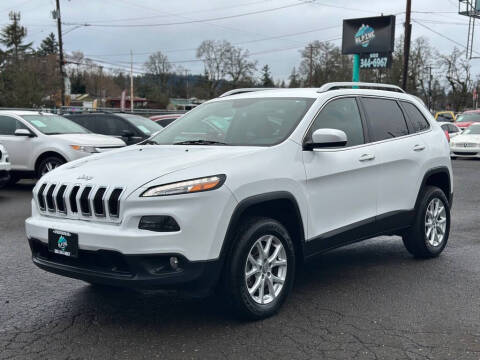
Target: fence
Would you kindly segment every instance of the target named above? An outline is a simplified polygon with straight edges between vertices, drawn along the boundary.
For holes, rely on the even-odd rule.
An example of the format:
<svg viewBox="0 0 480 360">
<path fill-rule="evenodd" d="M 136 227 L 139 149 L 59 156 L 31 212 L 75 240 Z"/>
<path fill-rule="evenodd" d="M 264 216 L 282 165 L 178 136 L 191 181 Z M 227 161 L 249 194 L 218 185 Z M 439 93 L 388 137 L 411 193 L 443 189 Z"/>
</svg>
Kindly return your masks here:
<svg viewBox="0 0 480 360">
<path fill-rule="evenodd" d="M 87 107 L 73 106 L 62 106 L 64 107 L 52 108 L 10 108 L 0 107 L 0 110 L 21 111 L 38 111 L 40 112 L 57 114 L 76 113 L 80 112 L 87 113 L 85 112 L 92 113 L 96 112 L 107 113 L 122 113 L 121 108 L 97 108 L 95 109 Z M 155 115 L 182 114 L 188 112 L 184 110 L 174 110 L 156 109 L 138 108 L 133 110 L 133 112 L 129 111 L 123 111 L 123 113 L 131 113 L 143 116 L 148 117 Z"/>
</svg>

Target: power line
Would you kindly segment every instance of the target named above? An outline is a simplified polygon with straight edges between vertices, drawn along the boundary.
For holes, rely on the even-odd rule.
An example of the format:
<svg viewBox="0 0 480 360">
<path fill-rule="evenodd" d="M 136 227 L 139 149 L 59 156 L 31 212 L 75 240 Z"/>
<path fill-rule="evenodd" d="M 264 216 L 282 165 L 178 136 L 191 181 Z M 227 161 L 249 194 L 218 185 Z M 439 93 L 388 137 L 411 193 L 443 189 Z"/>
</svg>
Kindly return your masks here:
<svg viewBox="0 0 480 360">
<path fill-rule="evenodd" d="M 280 39 L 293 36 L 297 36 L 315 32 L 323 31 L 332 29 L 336 29 L 342 27 L 342 25 L 335 25 L 333 26 L 323 27 L 299 32 L 286 34 L 275 36 L 267 37 L 259 39 L 248 40 L 244 41 L 236 42 L 232 44 L 236 46 L 246 44 L 259 42 Z M 178 49 L 162 50 L 163 53 L 183 52 L 188 51 L 193 51 L 197 50 L 197 47 L 193 48 L 184 48 Z M 130 54 L 128 53 L 115 53 L 113 54 L 88 54 L 88 56 L 98 56 L 100 57 L 105 56 L 109 57 L 110 56 L 125 56 Z M 145 52 L 135 53 L 135 55 L 150 55 L 156 52 Z"/>
<path fill-rule="evenodd" d="M 65 22 L 64 25 L 81 25 L 87 27 L 147 27 L 166 26 L 181 25 L 199 23 L 230 19 L 235 18 L 265 13 L 279 10 L 289 8 L 300 6 L 308 4 L 305 2 L 296 3 L 282 6 L 274 8 L 267 9 L 254 11 L 232 15 L 212 18 L 193 20 L 186 21 L 180 22 L 162 23 L 148 24 L 110 24 L 74 23 L 69 23 Z"/>
<path fill-rule="evenodd" d="M 414 22 L 430 31 L 447 40 L 463 48 L 463 49 L 467 49 L 467 47 L 459 42 L 446 36 L 443 34 L 418 21 L 419 20 L 412 19 Z M 474 52 L 478 55 L 480 55 L 480 53 L 476 51 L 472 50 L 472 52 Z"/>
<path fill-rule="evenodd" d="M 143 17 L 130 18 L 116 19 L 91 20 L 90 23 L 105 23 L 109 22 L 128 21 L 146 20 L 151 19 L 162 17 L 173 16 L 179 16 L 183 15 L 194 14 L 219 11 L 236 8 L 241 7 L 254 5 L 262 3 L 265 3 L 265 0 L 257 1 L 239 4 L 232 6 L 215 8 L 213 9 L 209 9 L 185 12 L 174 14 L 159 15 Z"/>
</svg>

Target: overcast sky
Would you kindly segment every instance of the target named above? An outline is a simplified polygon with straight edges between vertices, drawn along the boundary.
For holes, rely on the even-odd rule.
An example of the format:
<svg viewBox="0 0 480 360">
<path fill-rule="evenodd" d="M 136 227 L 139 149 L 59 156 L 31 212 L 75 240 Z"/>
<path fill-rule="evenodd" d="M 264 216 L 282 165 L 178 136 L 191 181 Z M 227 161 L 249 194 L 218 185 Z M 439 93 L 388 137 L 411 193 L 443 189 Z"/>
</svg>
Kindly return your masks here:
<svg viewBox="0 0 480 360">
<path fill-rule="evenodd" d="M 65 52 L 80 51 L 88 57 L 103 61 L 106 66 L 127 68 L 130 60 L 129 51 L 133 50 L 135 70 L 141 71 L 148 54 L 159 50 L 168 55 L 170 61 L 187 69 L 192 73 L 203 73 L 202 63 L 195 60 L 195 48 L 205 39 L 227 40 L 249 50 L 253 59 L 257 60 L 260 68 L 265 64 L 270 64 L 274 79 L 286 79 L 294 66 L 298 66 L 300 59 L 300 50 L 311 41 L 336 39 L 341 36 L 341 19 L 396 14 L 397 18 L 396 37 L 403 31 L 403 27 L 398 25 L 404 22 L 405 0 L 318 0 L 314 1 L 288 0 L 203 0 L 61 0 L 63 23 L 85 23 L 97 26 L 85 26 L 63 25 Z M 464 46 L 467 39 L 468 19 L 457 14 L 458 0 L 412 0 L 412 18 L 418 22 L 413 24 L 412 38 L 423 36 L 429 39 L 432 45 L 443 52 L 450 52 L 455 45 L 454 40 Z M 21 11 L 21 23 L 28 28 L 28 41 L 33 41 L 35 47 L 51 32 L 57 33 L 56 24 L 50 15 L 55 6 L 55 0 L 0 0 L 0 25 L 7 25 L 9 10 Z M 172 25 L 129 27 L 123 25 L 164 24 L 177 23 Z M 480 60 L 471 60 L 476 73 L 480 71 Z M 477 35 L 475 46 L 480 51 L 480 42 Z M 210 21 L 202 20 L 222 17 L 230 18 Z M 420 23 L 441 34 L 437 34 L 423 27 Z M 186 24 L 178 24 L 196 20 L 202 21 Z M 340 46 L 341 40 L 331 41 Z"/>
</svg>

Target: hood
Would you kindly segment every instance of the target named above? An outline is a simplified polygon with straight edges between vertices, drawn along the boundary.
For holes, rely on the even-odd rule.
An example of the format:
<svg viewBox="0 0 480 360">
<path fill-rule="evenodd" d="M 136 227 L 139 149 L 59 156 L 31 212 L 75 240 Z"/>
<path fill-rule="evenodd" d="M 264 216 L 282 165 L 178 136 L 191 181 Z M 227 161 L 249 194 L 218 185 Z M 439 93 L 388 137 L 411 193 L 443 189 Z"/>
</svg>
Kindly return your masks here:
<svg viewBox="0 0 480 360">
<path fill-rule="evenodd" d="M 125 143 L 121 140 L 114 137 L 99 134 L 87 133 L 80 134 L 65 134 L 49 135 L 58 139 L 62 139 L 68 142 L 72 145 L 90 145 L 99 147 L 106 146 L 125 146 Z"/>
<path fill-rule="evenodd" d="M 266 149 L 261 147 L 225 146 L 192 146 L 170 145 L 149 145 L 147 146 L 133 146 L 87 157 L 64 165 L 45 175 L 42 179 L 48 181 L 58 181 L 68 183 L 82 183 L 86 181 L 96 184 L 123 186 L 133 190 L 150 181 L 176 171 L 220 160 L 231 162 L 233 158 L 250 154 Z M 223 167 L 219 169 L 219 173 L 223 172 Z"/>
<path fill-rule="evenodd" d="M 480 135 L 461 134 L 457 136 L 452 141 L 456 143 L 480 143 Z"/>
<path fill-rule="evenodd" d="M 455 125 L 460 128 L 465 128 L 473 124 L 474 122 L 463 121 L 461 122 L 456 122 Z"/>
</svg>

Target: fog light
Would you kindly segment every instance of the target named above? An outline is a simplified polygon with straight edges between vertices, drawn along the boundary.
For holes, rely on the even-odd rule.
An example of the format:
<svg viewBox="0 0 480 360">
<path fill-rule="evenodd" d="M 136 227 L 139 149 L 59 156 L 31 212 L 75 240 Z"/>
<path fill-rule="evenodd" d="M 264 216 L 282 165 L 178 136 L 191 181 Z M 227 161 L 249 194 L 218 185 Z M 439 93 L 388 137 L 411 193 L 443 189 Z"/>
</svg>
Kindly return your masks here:
<svg viewBox="0 0 480 360">
<path fill-rule="evenodd" d="M 173 270 L 177 270 L 178 268 L 178 264 L 179 262 L 177 257 L 170 257 L 170 265 Z"/>
<path fill-rule="evenodd" d="M 139 225 L 139 229 L 148 230 L 158 232 L 172 232 L 179 231 L 180 229 L 178 224 L 173 217 L 169 216 L 159 215 L 155 215 L 151 216 L 143 216 L 140 220 Z"/>
</svg>

